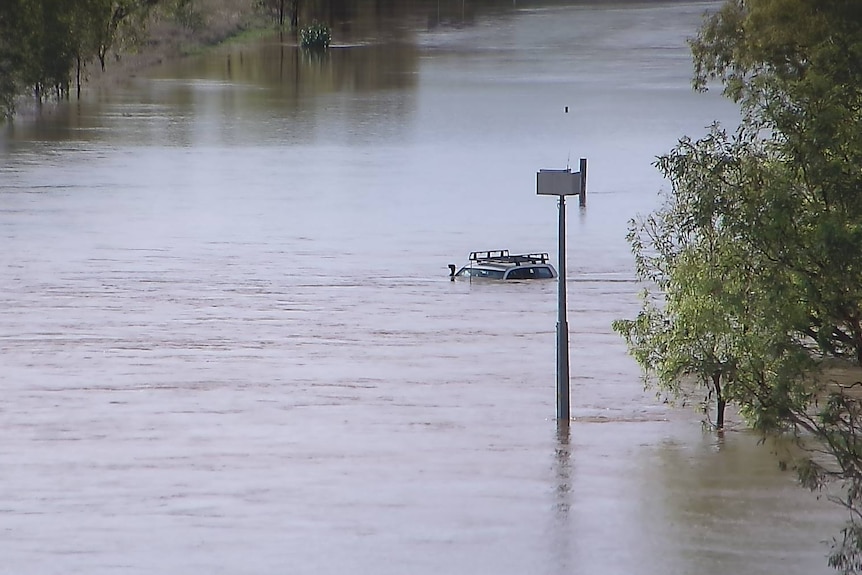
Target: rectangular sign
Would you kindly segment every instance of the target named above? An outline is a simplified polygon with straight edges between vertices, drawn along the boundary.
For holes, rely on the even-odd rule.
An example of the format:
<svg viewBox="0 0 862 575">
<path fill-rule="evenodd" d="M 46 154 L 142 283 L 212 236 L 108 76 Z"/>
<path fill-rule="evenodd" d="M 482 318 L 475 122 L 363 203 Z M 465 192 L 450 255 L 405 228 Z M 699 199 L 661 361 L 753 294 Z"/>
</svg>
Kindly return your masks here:
<svg viewBox="0 0 862 575">
<path fill-rule="evenodd" d="M 564 196 L 575 195 L 579 195 L 581 190 L 581 181 L 580 172 L 573 172 L 569 169 L 561 170 L 554 170 L 542 169 L 537 174 L 537 195 L 543 195 Z"/>
</svg>

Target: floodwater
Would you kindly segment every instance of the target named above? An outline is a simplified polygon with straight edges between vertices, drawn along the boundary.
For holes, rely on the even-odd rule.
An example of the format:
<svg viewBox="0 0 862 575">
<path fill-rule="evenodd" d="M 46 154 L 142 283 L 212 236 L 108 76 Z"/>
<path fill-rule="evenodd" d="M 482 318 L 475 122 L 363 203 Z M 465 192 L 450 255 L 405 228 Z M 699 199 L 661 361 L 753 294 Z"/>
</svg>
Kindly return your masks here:
<svg viewBox="0 0 862 575">
<path fill-rule="evenodd" d="M 336 29 L 335 45 L 325 56 L 311 56 L 275 39 L 236 46 L 152 70 L 121 86 L 91 87 L 84 98 L 18 121 L 0 131 L 0 558 L 0 572 L 12 574 L 316 574 L 804 574 L 827 573 L 828 541 L 842 525 L 838 510 L 796 486 L 765 447 L 736 423 L 722 438 L 702 430 L 692 406 L 671 406 L 642 388 L 638 369 L 609 323 L 635 313 L 638 303 L 625 233 L 628 219 L 655 207 L 664 184 L 650 163 L 685 134 L 699 136 L 714 119 L 733 124 L 735 110 L 715 93 L 696 95 L 689 88 L 691 67 L 685 41 L 715 2 L 536 2 L 483 5 L 455 1 L 395 22 L 362 21 Z M 589 158 L 587 208 L 568 202 L 568 272 L 573 422 L 567 432 L 554 421 L 556 283 L 450 283 L 446 264 L 462 264 L 470 250 L 548 251 L 556 258 L 556 201 L 535 195 L 536 170 L 577 165 L 579 156 Z"/>
</svg>

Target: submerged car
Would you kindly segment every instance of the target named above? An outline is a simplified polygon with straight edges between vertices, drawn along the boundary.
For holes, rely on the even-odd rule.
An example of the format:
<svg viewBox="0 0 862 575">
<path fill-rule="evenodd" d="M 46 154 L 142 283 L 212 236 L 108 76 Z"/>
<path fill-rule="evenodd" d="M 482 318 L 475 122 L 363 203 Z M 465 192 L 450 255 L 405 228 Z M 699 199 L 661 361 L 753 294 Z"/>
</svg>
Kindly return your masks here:
<svg viewBox="0 0 862 575">
<path fill-rule="evenodd" d="M 553 279 L 557 277 L 556 269 L 549 263 L 549 258 L 547 253 L 510 254 L 508 250 L 490 250 L 470 252 L 469 263 L 456 271 L 455 264 L 449 264 L 451 280 L 460 279 L 524 280 L 539 279 Z"/>
</svg>

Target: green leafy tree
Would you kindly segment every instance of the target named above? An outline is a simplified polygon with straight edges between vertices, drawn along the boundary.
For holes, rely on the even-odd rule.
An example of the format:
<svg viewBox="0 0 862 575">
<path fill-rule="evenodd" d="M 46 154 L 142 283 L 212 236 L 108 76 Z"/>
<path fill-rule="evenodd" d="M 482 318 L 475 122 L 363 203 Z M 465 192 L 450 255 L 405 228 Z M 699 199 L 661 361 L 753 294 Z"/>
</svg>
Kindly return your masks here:
<svg viewBox="0 0 862 575">
<path fill-rule="evenodd" d="M 720 269 L 731 245 L 722 234 L 721 224 L 709 211 L 696 204 L 703 200 L 698 194 L 702 187 L 685 188 L 686 179 L 674 180 L 674 188 L 660 210 L 645 218 L 632 222 L 628 238 L 632 246 L 639 278 L 651 282 L 661 292 L 658 299 L 647 289 L 642 293 L 643 307 L 636 319 L 616 321 L 613 327 L 625 337 L 631 352 L 643 368 L 646 382 L 654 381 L 660 389 L 678 395 L 684 394 L 681 385 L 692 380 L 703 385 L 716 402 L 716 427 L 723 427 L 727 389 L 734 377 L 736 363 L 733 320 L 717 296 L 726 295 L 734 286 L 725 281 Z M 694 143 L 683 139 L 673 154 L 662 158 L 658 164 L 665 173 L 697 166 L 710 155 L 722 134 L 716 130 L 713 138 Z M 706 184 L 712 188 L 714 183 L 707 179 Z"/>
<path fill-rule="evenodd" d="M 645 382 L 677 396 L 686 392 L 685 385 L 701 384 L 715 404 L 715 428 L 724 427 L 726 405 L 730 400 L 741 404 L 759 390 L 761 383 L 780 367 L 769 361 L 771 354 L 799 369 L 808 353 L 788 353 L 798 346 L 789 334 L 800 314 L 798 304 L 775 293 L 776 279 L 762 275 L 762 257 L 746 240 L 747 229 L 730 226 L 724 213 L 737 210 L 744 201 L 746 190 L 762 180 L 766 162 L 757 142 L 731 139 L 716 125 L 706 137 L 696 142 L 684 137 L 672 152 L 658 159 L 657 166 L 673 186 L 663 206 L 651 215 L 632 221 L 628 237 L 634 253 L 638 277 L 652 287 L 642 292 L 643 306 L 635 320 L 617 320 L 612 327 L 626 338 L 630 352 L 644 369 Z"/>
<path fill-rule="evenodd" d="M 851 356 L 862 366 L 862 226 L 862 132 L 859 128 L 862 117 L 862 4 L 856 0 L 736 0 L 726 3 L 720 12 L 707 21 L 692 46 L 696 67 L 695 86 L 705 90 L 709 79 L 720 79 L 726 95 L 741 105 L 745 129 L 754 134 L 766 129 L 771 135 L 772 154 L 788 170 L 783 189 L 763 192 L 754 190 L 739 224 L 768 228 L 758 239 L 757 247 L 793 276 L 801 298 L 809 307 L 809 320 L 803 334 L 831 355 Z M 775 214 L 792 213 L 792 222 L 782 216 L 775 220 Z"/>
<path fill-rule="evenodd" d="M 32 15 L 36 16 L 29 22 L 31 26 L 24 45 L 26 64 L 21 74 L 25 85 L 32 86 L 35 96 L 39 101 L 53 93 L 60 95 L 67 93 L 70 82 L 70 71 L 72 67 L 74 49 L 71 31 L 71 12 L 63 0 L 42 0 L 38 2 L 31 2 Z"/>
<path fill-rule="evenodd" d="M 82 68 L 91 60 L 97 57 L 104 69 L 106 55 L 116 41 L 123 25 L 145 14 L 159 0 L 78 0 L 71 2 L 64 0 L 4 0 L 0 5 L 0 116 L 8 116 L 14 112 L 15 99 L 30 89 L 38 102 L 49 96 L 68 96 L 73 70 L 80 90 Z"/>
<path fill-rule="evenodd" d="M 115 47 L 118 41 L 123 40 L 123 31 L 130 37 L 135 38 L 145 26 L 145 20 L 151 8 L 157 4 L 159 0 L 88 0 L 90 7 L 90 25 L 88 32 L 91 36 L 92 44 L 89 51 L 95 54 L 103 71 L 106 66 L 106 58 L 111 49 Z"/>
<path fill-rule="evenodd" d="M 720 83 L 726 96 L 739 104 L 743 121 L 732 137 L 716 128 L 701 141 L 684 140 L 656 164 L 672 185 L 668 201 L 652 215 L 633 222 L 629 237 L 640 277 L 652 286 L 636 319 L 614 322 L 649 379 L 673 393 L 688 378 L 702 382 L 718 401 L 734 401 L 751 424 L 765 433 L 780 433 L 795 439 L 799 448 L 793 460 L 804 485 L 821 491 L 848 510 L 848 524 L 835 544 L 829 564 L 844 573 L 862 573 L 862 503 L 861 384 L 831 378 L 825 360 L 862 362 L 862 128 L 862 4 L 858 0 L 728 0 L 717 13 L 708 17 L 691 45 L 695 66 L 695 88 L 705 90 L 712 81 Z"/>
<path fill-rule="evenodd" d="M 20 71 L 24 69 L 26 62 L 26 51 L 23 46 L 27 41 L 27 31 L 31 29 L 30 7 L 28 2 L 21 0 L 10 0 L 0 3 L 0 115 L 4 115 L 8 111 L 14 109 L 14 99 L 21 91 Z"/>
<path fill-rule="evenodd" d="M 110 0 L 80 0 L 73 5 L 70 14 L 70 38 L 74 59 L 75 83 L 79 96 L 82 83 L 82 73 L 87 61 L 100 51 L 106 27 L 105 23 L 110 10 Z"/>
</svg>

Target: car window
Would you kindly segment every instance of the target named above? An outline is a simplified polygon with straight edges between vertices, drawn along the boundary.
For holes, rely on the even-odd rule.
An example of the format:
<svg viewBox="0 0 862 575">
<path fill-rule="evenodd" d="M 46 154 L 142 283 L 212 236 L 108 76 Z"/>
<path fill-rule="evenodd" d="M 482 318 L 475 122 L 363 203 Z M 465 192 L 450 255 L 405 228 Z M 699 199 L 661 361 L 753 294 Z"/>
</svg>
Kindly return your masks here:
<svg viewBox="0 0 862 575">
<path fill-rule="evenodd" d="M 516 267 L 518 268 L 511 269 L 507 275 L 507 279 L 532 279 L 534 276 L 533 272 L 533 268 L 525 267 Z"/>
<path fill-rule="evenodd" d="M 502 279 L 504 271 L 500 270 L 493 270 L 478 268 L 465 268 L 458 274 L 467 277 L 493 279 Z"/>
<path fill-rule="evenodd" d="M 554 277 L 554 275 L 552 271 L 549 267 L 545 266 L 542 266 L 535 268 L 535 277 L 538 279 L 550 279 Z"/>
<path fill-rule="evenodd" d="M 518 280 L 523 279 L 549 279 L 554 277 L 552 271 L 546 266 L 521 266 L 510 270 L 507 274 L 506 279 Z"/>
</svg>

